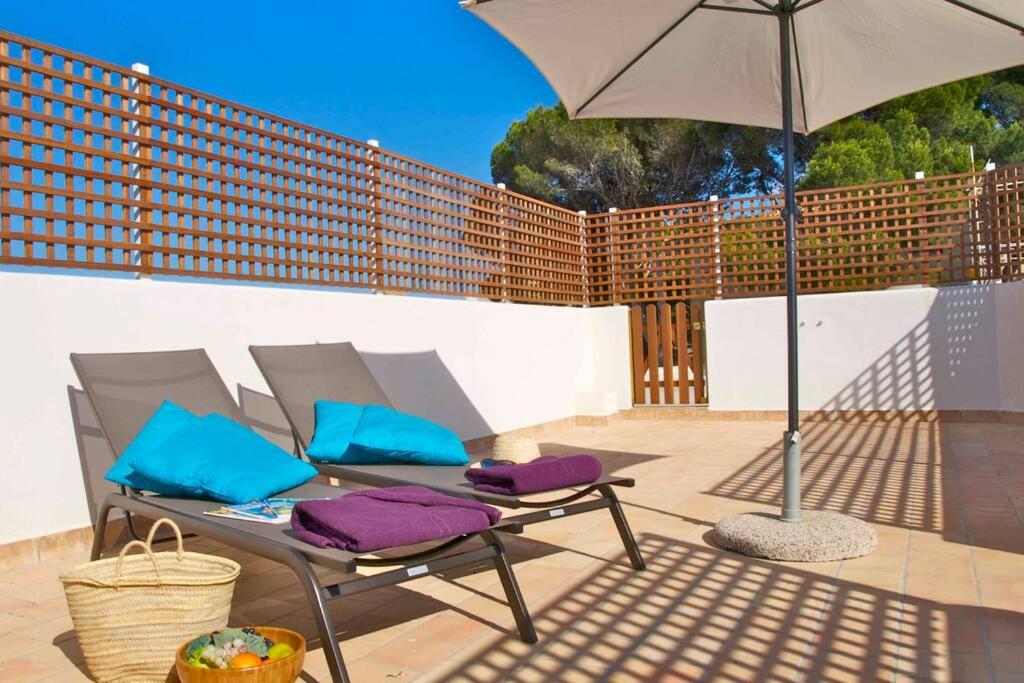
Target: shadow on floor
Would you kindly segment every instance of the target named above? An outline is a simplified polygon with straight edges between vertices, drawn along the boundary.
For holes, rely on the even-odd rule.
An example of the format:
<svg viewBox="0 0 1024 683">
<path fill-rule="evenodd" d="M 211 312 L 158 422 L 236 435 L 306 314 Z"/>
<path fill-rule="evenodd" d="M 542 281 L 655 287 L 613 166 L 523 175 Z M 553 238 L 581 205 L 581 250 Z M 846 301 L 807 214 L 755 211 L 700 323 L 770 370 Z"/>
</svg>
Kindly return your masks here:
<svg viewBox="0 0 1024 683">
<path fill-rule="evenodd" d="M 1024 445 L 1019 441 L 1020 426 L 989 423 L 945 423 L 893 419 L 884 423 L 806 422 L 803 427 L 804 444 L 802 482 L 803 505 L 807 508 L 847 513 L 871 523 L 939 534 L 947 541 L 1024 554 L 1024 527 L 1020 525 L 1021 511 L 1015 502 L 1024 501 Z M 711 495 L 776 506 L 782 503 L 781 439 L 705 492 Z"/>
<path fill-rule="evenodd" d="M 990 680 L 990 664 L 981 634 L 985 620 L 1015 613 L 932 602 L 833 578 L 794 567 L 770 563 L 648 533 L 640 540 L 649 568 L 638 574 L 621 565 L 607 565 L 584 577 L 546 609 L 534 611 L 541 642 L 531 649 L 510 637 L 489 645 L 445 676 L 445 680 L 477 682 L 531 680 L 655 681 L 660 680 L 789 681 L 892 680 L 898 676 L 926 679 Z"/>
<path fill-rule="evenodd" d="M 895 405 L 907 410 L 933 411 L 965 406 L 999 405 L 999 377 L 991 358 L 997 351 L 991 320 L 996 316 L 994 287 L 940 287 L 924 317 L 828 401 L 818 420 L 805 421 L 802 427 L 804 446 L 802 486 L 804 507 L 846 513 L 872 523 L 941 534 L 945 540 L 1024 554 L 1024 535 L 1020 505 L 1024 498 L 1024 444 L 1005 442 L 1010 425 L 921 421 L 918 416 L 894 413 L 879 423 L 877 413 L 857 423 L 829 421 L 838 411 L 885 410 Z M 711 495 L 777 506 L 782 504 L 781 439 L 706 492 Z M 813 370 L 804 368 L 805 379 Z"/>
<path fill-rule="evenodd" d="M 802 499 L 807 509 L 825 509 L 852 515 L 870 522 L 939 533 L 945 527 L 943 515 L 942 443 L 939 424 L 926 422 L 901 422 L 873 425 L 832 422 L 809 422 L 802 426 L 803 448 Z M 706 492 L 712 495 L 772 505 L 781 504 L 783 477 L 781 463 L 781 439 L 759 453 L 753 459 Z"/>
<path fill-rule="evenodd" d="M 197 536 L 186 543 L 186 549 L 232 559 L 242 564 L 242 571 L 236 584 L 229 624 L 241 626 L 266 624 L 295 629 L 307 637 L 311 649 L 321 646 L 305 594 L 288 568 L 271 560 Z M 513 631 L 478 615 L 410 588 L 399 585 L 372 590 L 328 603 L 339 639 L 343 641 L 386 629 L 396 625 L 449 610 L 467 617 L 497 631 L 516 636 Z M 458 567 L 429 577 L 505 606 L 504 600 L 496 600 L 487 592 L 475 588 L 482 578 L 490 578 L 495 585 L 499 580 L 491 562 L 484 561 L 473 565 Z M 512 566 L 562 552 L 565 548 L 515 535 L 502 535 Z M 323 585 L 342 582 L 356 577 L 314 567 Z M 426 550 L 431 543 L 404 547 L 392 554 L 404 554 Z M 73 630 L 56 636 L 54 644 L 70 641 L 77 647 Z M 122 544 L 108 546 L 103 553 L 104 558 L 116 557 Z M 152 522 L 136 516 L 139 529 L 146 530 Z M 465 551 L 481 545 L 479 541 L 473 541 L 458 550 Z M 618 561 L 628 568 L 624 552 Z M 383 552 L 378 555 L 385 558 L 389 553 Z"/>
<path fill-rule="evenodd" d="M 660 455 L 647 453 L 605 450 L 556 442 L 548 442 L 540 441 L 539 446 L 542 455 L 553 455 L 562 456 L 578 454 L 588 454 L 597 457 L 601 462 L 603 472 L 607 474 L 616 474 L 629 478 L 629 473 L 623 471 L 628 468 L 665 457 Z"/>
</svg>

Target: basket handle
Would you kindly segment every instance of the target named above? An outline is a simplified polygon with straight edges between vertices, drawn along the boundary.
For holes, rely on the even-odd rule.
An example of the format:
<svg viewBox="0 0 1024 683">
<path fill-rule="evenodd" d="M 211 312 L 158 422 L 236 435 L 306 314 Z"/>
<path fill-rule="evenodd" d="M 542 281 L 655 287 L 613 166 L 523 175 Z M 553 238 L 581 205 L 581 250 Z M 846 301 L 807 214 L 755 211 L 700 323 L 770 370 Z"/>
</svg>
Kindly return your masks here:
<svg viewBox="0 0 1024 683">
<path fill-rule="evenodd" d="M 120 588 L 123 560 L 130 549 L 134 547 L 140 547 L 144 550 L 152 564 L 154 572 L 156 576 L 158 584 L 162 586 L 162 579 L 158 565 L 154 554 L 150 546 L 139 540 L 133 540 L 125 545 L 119 553 L 115 567 L 115 571 L 114 588 Z"/>
<path fill-rule="evenodd" d="M 170 527 L 174 534 L 177 542 L 177 548 L 176 552 L 178 561 L 183 561 L 184 557 L 183 538 L 180 530 L 174 521 L 168 518 L 161 518 L 153 524 L 149 532 L 145 543 L 151 551 L 157 529 L 161 526 L 165 524 Z"/>
</svg>

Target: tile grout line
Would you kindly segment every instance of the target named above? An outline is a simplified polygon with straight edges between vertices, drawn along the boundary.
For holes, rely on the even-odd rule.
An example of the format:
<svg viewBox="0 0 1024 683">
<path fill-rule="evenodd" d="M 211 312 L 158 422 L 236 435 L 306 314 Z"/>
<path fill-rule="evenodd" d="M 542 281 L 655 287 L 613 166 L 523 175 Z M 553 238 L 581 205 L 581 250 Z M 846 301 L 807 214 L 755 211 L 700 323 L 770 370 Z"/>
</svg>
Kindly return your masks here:
<svg viewBox="0 0 1024 683">
<path fill-rule="evenodd" d="M 907 586 L 908 569 L 909 565 L 911 549 L 912 531 L 907 528 L 903 563 L 900 578 L 899 601 L 896 637 L 896 650 L 894 654 L 894 658 L 892 676 L 890 680 L 894 682 L 896 681 L 902 656 L 901 654 L 902 644 L 902 630 L 904 622 Z"/>
<path fill-rule="evenodd" d="M 823 599 L 818 614 L 818 619 L 815 625 L 814 635 L 817 636 L 820 632 L 825 620 L 825 616 L 832 603 L 833 598 L 836 593 L 837 585 L 842 568 L 845 565 L 846 559 L 840 561 L 830 583 L 828 595 Z M 814 645 L 810 638 L 800 659 L 796 666 L 792 681 L 807 680 L 802 670 Z"/>
<path fill-rule="evenodd" d="M 997 683 L 996 671 L 992 651 L 991 638 L 985 613 L 978 572 L 974 556 L 965 502 L 961 491 L 960 472 L 954 459 L 954 482 L 957 499 L 960 509 L 960 514 L 975 591 L 975 598 L 979 613 L 978 617 L 989 676 L 990 683 Z M 986 453 L 985 457 L 992 465 L 990 453 L 982 435 L 981 440 Z M 1005 485 L 997 473 L 997 477 L 1005 490 Z"/>
</svg>

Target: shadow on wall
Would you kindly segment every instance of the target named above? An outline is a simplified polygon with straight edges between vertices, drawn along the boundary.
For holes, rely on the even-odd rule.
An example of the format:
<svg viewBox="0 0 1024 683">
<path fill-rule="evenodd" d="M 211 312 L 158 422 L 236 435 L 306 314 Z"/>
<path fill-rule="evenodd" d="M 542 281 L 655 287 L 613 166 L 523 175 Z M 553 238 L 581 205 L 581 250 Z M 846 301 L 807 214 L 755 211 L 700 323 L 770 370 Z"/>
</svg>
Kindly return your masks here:
<svg viewBox="0 0 1024 683">
<path fill-rule="evenodd" d="M 117 486 L 105 480 L 104 476 L 116 459 L 99 425 L 98 419 L 90 401 L 84 391 L 73 386 L 67 386 L 72 420 L 91 523 L 95 525 L 98 503 L 109 493 L 119 492 Z M 118 518 L 124 513 L 120 510 L 114 510 L 111 518 Z"/>
<path fill-rule="evenodd" d="M 898 408 L 905 410 L 956 410 L 983 405 L 996 409 L 999 399 L 997 363 L 994 364 L 996 331 L 992 325 L 983 326 L 984 320 L 995 321 L 995 295 L 993 286 L 979 286 L 939 288 L 934 301 L 925 318 L 830 400 L 824 411 Z M 805 370 L 805 378 L 812 371 Z"/>
<path fill-rule="evenodd" d="M 274 443 L 287 452 L 292 453 L 296 447 L 291 428 L 283 412 L 272 395 L 247 387 L 239 382 L 237 386 L 237 398 L 242 413 L 253 429 L 265 438 Z"/>
<path fill-rule="evenodd" d="M 464 439 L 491 435 L 493 430 L 474 405 L 436 352 L 432 350 L 418 353 L 359 353 L 396 409 L 423 417 L 454 430 Z M 238 384 L 238 399 L 243 413 L 257 431 L 289 452 L 293 452 L 294 444 L 287 420 L 273 397 L 266 393 Z"/>
<path fill-rule="evenodd" d="M 542 641 L 529 649 L 510 636 L 488 645 L 446 676 L 448 680 L 485 681 L 582 679 L 628 681 L 685 680 L 780 681 L 894 680 L 990 680 L 980 632 L 983 616 L 990 625 L 1019 616 L 1015 613 L 964 605 L 948 605 L 901 594 L 653 534 L 644 534 L 639 541 L 649 568 L 637 573 L 620 563 L 608 564 L 581 579 L 533 617 Z"/>
<path fill-rule="evenodd" d="M 974 346 L 991 331 L 979 329 L 985 308 L 992 305 L 989 287 L 940 289 L 927 318 L 832 399 L 825 410 L 802 424 L 803 446 L 802 497 L 805 508 L 847 513 L 871 523 L 941 534 L 945 540 L 1024 554 L 1024 534 L 1014 502 L 1024 500 L 1024 482 L 1018 474 L 1017 458 L 1024 455 L 1024 444 L 1007 442 L 1009 426 L 997 424 L 923 421 L 919 415 L 900 413 L 864 415 L 862 420 L 837 419 L 835 412 L 880 401 L 898 400 L 924 408 L 955 396 L 958 382 L 972 369 Z M 782 505 L 781 439 L 706 492 L 712 495 L 776 506 Z"/>
<path fill-rule="evenodd" d="M 360 351 L 361 356 L 396 409 L 415 414 L 443 425 L 455 431 L 464 439 L 493 435 L 493 429 L 476 408 L 461 386 L 435 350 L 421 352 L 401 353 L 380 353 Z M 501 387 L 493 386 L 492 391 L 501 391 Z"/>
</svg>

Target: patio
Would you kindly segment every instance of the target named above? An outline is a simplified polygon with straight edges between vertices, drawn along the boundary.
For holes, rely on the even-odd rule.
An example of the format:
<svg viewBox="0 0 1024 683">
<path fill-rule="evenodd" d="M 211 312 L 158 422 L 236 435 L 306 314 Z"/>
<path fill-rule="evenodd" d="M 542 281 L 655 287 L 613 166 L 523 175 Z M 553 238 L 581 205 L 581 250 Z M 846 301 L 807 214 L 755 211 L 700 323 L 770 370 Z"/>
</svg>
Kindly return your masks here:
<svg viewBox="0 0 1024 683">
<path fill-rule="evenodd" d="M 546 520 L 506 540 L 540 642 L 522 643 L 493 564 L 446 570 L 408 555 L 389 576 L 412 581 L 342 598 L 330 607 L 351 681 L 406 681 L 1024 681 L 1024 360 L 1017 350 L 1024 331 L 1024 162 L 800 193 L 793 197 L 751 194 L 678 204 L 580 212 L 387 150 L 151 75 L 145 63 L 126 67 L 0 31 L 0 285 L 8 301 L 0 399 L 6 486 L 0 513 L 0 681 L 87 680 L 58 575 L 84 562 L 98 503 L 115 487 L 100 480 L 123 452 L 69 355 L 203 349 L 229 413 L 290 452 L 299 443 L 246 347 L 349 342 L 394 408 L 447 426 L 472 449 L 502 433 L 531 433 L 547 454 L 595 453 L 609 474 L 635 478 L 637 486 L 619 494 L 648 569 L 632 570 L 612 518 L 604 511 L 559 519 L 567 502 L 549 503 Z M 852 561 L 796 564 L 754 559 L 715 547 L 712 528 L 736 512 L 778 512 L 783 495 L 782 418 L 787 402 L 786 350 L 800 336 L 801 412 L 803 507 L 852 515 L 877 530 L 879 549 Z M 230 624 L 293 627 L 311 640 L 304 680 L 346 680 L 335 657 L 330 671 L 310 607 L 325 596 L 302 590 L 284 554 L 254 555 L 200 536 L 187 547 L 240 561 Z M 783 293 L 801 296 L 787 333 Z M 354 580 L 319 567 L 324 585 Z"/>
<path fill-rule="evenodd" d="M 509 542 L 517 574 L 536 621 L 541 643 L 530 647 L 516 640 L 494 571 L 425 578 L 333 605 L 352 678 L 361 681 L 470 681 L 897 680 L 1024 681 L 1024 629 L 1022 573 L 1024 569 L 1024 424 L 968 422 L 807 423 L 803 490 L 807 508 L 847 512 L 871 522 L 879 534 L 879 549 L 868 557 L 836 563 L 788 564 L 756 560 L 715 549 L 706 535 L 715 521 L 736 511 L 776 510 L 782 478 L 777 463 L 781 421 L 622 419 L 605 426 L 555 426 L 537 435 L 547 453 L 596 452 L 609 470 L 637 478 L 637 487 L 623 494 L 630 520 L 649 563 L 645 573 L 629 570 L 610 517 L 588 514 L 534 527 Z M 57 577 L 61 570 L 87 559 L 82 553 L 0 574 L 0 680 L 86 680 Z M 273 623 L 316 635 L 305 601 L 287 568 L 196 538 L 189 547 L 240 559 L 244 569 L 236 590 L 232 623 Z M 327 680 L 321 649 L 308 655 L 305 680 Z"/>
</svg>

